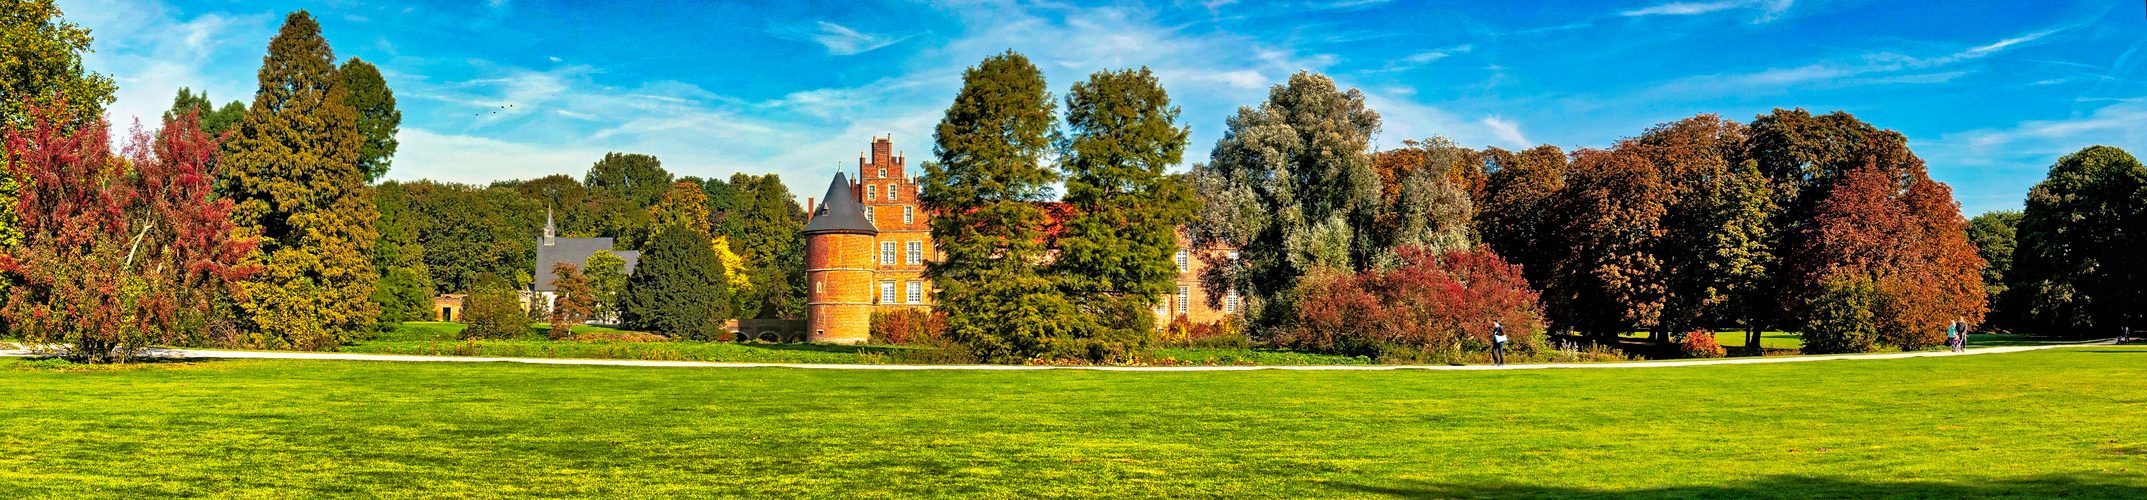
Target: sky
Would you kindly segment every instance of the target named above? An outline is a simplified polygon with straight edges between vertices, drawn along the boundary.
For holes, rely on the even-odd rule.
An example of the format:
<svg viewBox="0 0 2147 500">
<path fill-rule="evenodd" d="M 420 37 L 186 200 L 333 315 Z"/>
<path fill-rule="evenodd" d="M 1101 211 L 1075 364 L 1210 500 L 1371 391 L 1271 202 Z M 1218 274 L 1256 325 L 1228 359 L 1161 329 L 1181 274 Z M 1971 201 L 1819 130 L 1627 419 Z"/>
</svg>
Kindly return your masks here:
<svg viewBox="0 0 2147 500">
<path fill-rule="evenodd" d="M 114 77 L 121 89 L 109 110 L 115 123 L 157 119 L 181 86 L 205 92 L 216 102 L 251 101 L 261 58 L 287 13 L 303 8 L 317 17 L 338 58 L 358 57 L 380 67 L 404 115 L 390 178 L 478 183 L 562 173 L 578 176 L 609 151 L 653 154 L 674 174 L 726 179 L 733 172 L 778 173 L 799 197 L 819 194 L 838 167 L 852 170 L 873 136 L 888 136 L 917 163 L 930 158 L 931 131 L 958 90 L 963 69 L 1011 48 L 1041 67 L 1056 97 L 1094 71 L 1148 67 L 1170 93 L 1191 133 L 1184 166 L 1204 161 L 1238 107 L 1259 105 L 1271 87 L 1300 71 L 1321 72 L 1362 93 L 1383 118 L 1377 148 L 1440 135 L 1471 147 L 1604 147 L 1658 124 L 1710 112 L 1742 123 L 1776 108 L 1845 111 L 1881 128 L 1902 131 L 1935 178 L 1953 186 L 1966 214 L 2021 207 L 2026 192 L 2060 156 L 2097 143 L 2147 155 L 2147 6 L 2137 0 L 2071 2 L 1937 2 L 1789 0 L 1525 2 L 1291 1 L 1220 0 L 1137 3 L 959 1 L 715 2 L 59 0 L 68 20 L 93 31 L 87 69 Z"/>
</svg>

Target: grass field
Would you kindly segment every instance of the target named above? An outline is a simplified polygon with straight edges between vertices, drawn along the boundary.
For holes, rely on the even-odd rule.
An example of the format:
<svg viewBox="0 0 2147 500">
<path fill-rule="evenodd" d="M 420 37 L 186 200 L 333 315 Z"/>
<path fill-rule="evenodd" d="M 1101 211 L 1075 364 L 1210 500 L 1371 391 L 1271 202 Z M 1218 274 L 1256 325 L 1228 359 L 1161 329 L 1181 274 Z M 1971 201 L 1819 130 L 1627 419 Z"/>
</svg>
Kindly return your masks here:
<svg viewBox="0 0 2147 500">
<path fill-rule="evenodd" d="M 2147 488 L 2147 348 L 2098 346 L 2000 355 L 1723 366 L 1487 372 L 1221 372 L 1165 373 L 706 369 L 260 360 L 157 363 L 117 369 L 74 370 L 56 361 L 0 361 L 0 491 L 22 498 L 126 498 L 192 496 L 249 498 L 805 497 L 814 498 L 2144 498 Z"/>
<path fill-rule="evenodd" d="M 1968 348 L 1983 347 L 2020 346 L 2090 342 L 2096 340 L 2067 339 L 2053 338 L 2035 335 L 1997 334 L 1974 334 L 1969 337 Z M 1772 331 L 1762 331 L 1761 345 L 1767 349 L 1802 349 L 1803 342 L 1799 332 Z M 1744 331 L 1730 330 L 1716 332 L 1718 343 L 1726 348 L 1737 348 L 1745 346 L 1747 338 Z M 1644 339 L 1650 334 L 1644 332 L 1634 332 L 1622 335 L 1627 338 Z M 1944 347 L 1933 347 L 1928 350 L 1942 350 Z"/>
</svg>

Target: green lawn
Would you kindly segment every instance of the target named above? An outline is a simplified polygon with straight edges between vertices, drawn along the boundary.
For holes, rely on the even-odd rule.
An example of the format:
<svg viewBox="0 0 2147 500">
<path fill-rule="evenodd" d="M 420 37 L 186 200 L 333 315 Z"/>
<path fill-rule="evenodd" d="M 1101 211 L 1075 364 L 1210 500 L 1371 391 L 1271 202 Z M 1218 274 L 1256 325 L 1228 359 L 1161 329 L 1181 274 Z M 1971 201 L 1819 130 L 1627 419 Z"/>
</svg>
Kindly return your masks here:
<svg viewBox="0 0 2147 500">
<path fill-rule="evenodd" d="M 1968 348 L 2039 345 L 2091 342 L 2109 339 L 2087 340 L 2054 338 L 2036 335 L 1992 334 L 1973 334 L 1969 336 Z M 1773 331 L 1762 331 L 1762 347 L 1769 349 L 1800 349 L 1804 344 L 1798 332 Z M 1746 343 L 1746 334 L 1742 331 L 1731 330 L 1716 332 L 1718 343 L 1726 348 L 1744 347 Z M 1629 338 L 1645 338 L 1649 335 L 1645 332 L 1635 332 L 1623 335 Z M 1926 350 L 1942 350 L 1944 347 L 1934 347 Z"/>
<path fill-rule="evenodd" d="M 1720 366 L 1484 372 L 1210 372 L 1184 373 L 805 370 L 781 368 L 727 369 L 261 360 L 160 363 L 115 370 L 66 371 L 62 363 L 0 360 L 0 493 L 21 498 L 133 498 L 190 496 L 249 498 L 809 497 L 842 498 L 2147 498 L 2147 347 L 2088 347 L 1998 355 Z"/>
</svg>

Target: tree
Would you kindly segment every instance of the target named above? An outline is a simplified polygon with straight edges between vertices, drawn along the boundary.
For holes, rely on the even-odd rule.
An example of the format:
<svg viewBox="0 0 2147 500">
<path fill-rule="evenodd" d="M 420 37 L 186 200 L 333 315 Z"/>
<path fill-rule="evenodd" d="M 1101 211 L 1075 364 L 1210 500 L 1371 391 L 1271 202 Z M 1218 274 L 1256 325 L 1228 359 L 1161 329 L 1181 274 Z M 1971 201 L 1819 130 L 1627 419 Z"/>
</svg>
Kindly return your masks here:
<svg viewBox="0 0 2147 500">
<path fill-rule="evenodd" d="M 464 316 L 467 327 L 460 333 L 463 339 L 474 339 L 513 340 L 522 338 L 528 334 L 530 321 L 522 308 L 512 284 L 502 278 L 490 275 L 479 278 L 468 292 Z"/>
<path fill-rule="evenodd" d="M 1544 292 L 1544 303 L 1552 320 L 1593 334 L 1616 334 L 1659 322 L 1666 293 L 1665 264 L 1659 252 L 1663 234 L 1662 219 L 1671 202 L 1661 174 L 1644 156 L 1627 149 L 1609 150 L 1582 149 L 1574 154 L 1574 160 L 1566 172 L 1565 188 L 1560 191 L 1551 208 L 1550 232 L 1559 236 Z"/>
<path fill-rule="evenodd" d="M 200 118 L 202 131 L 218 138 L 225 132 L 236 126 L 244 117 L 246 111 L 244 103 L 233 101 L 220 109 L 214 108 L 206 93 L 195 94 L 188 88 L 182 87 L 175 96 L 173 108 L 163 113 L 163 121 L 168 124 L 188 112 L 197 112 Z"/>
<path fill-rule="evenodd" d="M 2007 293 L 2007 285 L 2014 254 L 2017 244 L 2017 230 L 2023 216 L 2022 211 L 2001 210 L 1984 213 L 1970 220 L 1967 236 L 1976 247 L 1978 254 L 1987 263 L 1981 272 L 1986 295 L 1992 299 L 1991 324 L 2009 328 L 2018 325 L 2012 315 L 2018 308 L 2008 301 L 2013 299 L 2016 295 Z"/>
<path fill-rule="evenodd" d="M 659 160 L 655 156 L 611 152 L 594 164 L 586 174 L 583 183 L 589 190 L 602 192 L 613 197 L 632 202 L 636 207 L 644 207 L 656 204 L 674 184 L 674 176 L 662 168 Z"/>
<path fill-rule="evenodd" d="M 566 262 L 556 262 L 553 271 L 558 278 L 548 284 L 555 287 L 555 302 L 551 308 L 549 338 L 553 340 L 562 340 L 572 336 L 571 328 L 592 319 L 596 313 L 597 298 L 589 280 L 581 274 L 579 266 Z"/>
<path fill-rule="evenodd" d="M 628 276 L 624 271 L 624 260 L 608 251 L 600 251 L 585 259 L 583 270 L 587 271 L 583 274 L 589 281 L 595 300 L 593 317 L 609 321 L 616 321 L 620 314 L 620 298 L 625 288 Z"/>
<path fill-rule="evenodd" d="M 1101 330 L 1087 335 L 1120 351 L 1142 348 L 1154 328 L 1156 300 L 1172 292 L 1179 270 L 1175 261 L 1179 226 L 1189 222 L 1200 205 L 1182 176 L 1166 172 L 1182 160 L 1189 129 L 1176 123 L 1179 112 L 1149 69 L 1096 72 L 1085 82 L 1076 83 L 1066 98 L 1068 135 L 1058 143 L 1066 189 L 1065 201 L 1073 206 L 1073 215 L 1062 223 L 1056 258 L 1047 271 L 1076 306 L 1096 316 Z"/>
<path fill-rule="evenodd" d="M 628 280 L 620 296 L 623 322 L 631 329 L 696 340 L 717 340 L 725 333 L 724 322 L 730 318 L 729 295 L 721 266 L 707 236 L 678 225 L 661 226 L 656 237 L 645 247 L 635 270 Z"/>
<path fill-rule="evenodd" d="M 739 173 L 733 175 L 728 183 L 723 183 L 730 195 L 729 207 L 721 219 L 720 231 L 726 236 L 732 249 L 742 257 L 753 289 L 742 295 L 740 316 L 751 314 L 759 318 L 802 318 L 804 307 L 805 274 L 803 236 L 805 214 L 788 187 L 774 174 L 755 176 Z M 719 184 L 711 181 L 703 187 Z"/>
<path fill-rule="evenodd" d="M 353 56 L 343 64 L 339 71 L 348 90 L 346 101 L 357 113 L 356 127 L 363 138 L 358 155 L 358 164 L 368 184 L 381 179 L 387 172 L 399 143 L 395 137 L 401 118 L 393 93 L 376 67 Z"/>
<path fill-rule="evenodd" d="M 1516 153 L 1490 147 L 1482 154 L 1489 165 L 1484 196 L 1475 199 L 1474 228 L 1484 244 L 1510 262 L 1520 267 L 1524 277 L 1539 287 L 1546 282 L 1557 235 L 1549 233 L 1550 210 L 1555 194 L 1563 187 L 1567 161 L 1566 153 L 1554 146 L 1544 145 Z"/>
<path fill-rule="evenodd" d="M 1201 280 L 1212 295 L 1235 289 L 1245 296 L 1247 325 L 1256 331 L 1275 329 L 1291 321 L 1298 280 L 1317 269 L 1349 274 L 1368 267 L 1373 245 L 1357 236 L 1375 219 L 1382 186 L 1368 154 L 1371 136 L 1380 129 L 1379 113 L 1365 107 L 1363 94 L 1357 90 L 1341 91 L 1324 75 L 1302 72 L 1270 90 L 1269 99 L 1258 107 L 1243 107 L 1226 121 L 1228 129 L 1210 154 L 1211 162 L 1194 166 L 1190 181 L 1205 203 L 1197 222 L 1189 226 L 1197 247 L 1235 247 L 1238 259 L 1210 263 Z"/>
<path fill-rule="evenodd" d="M 1404 148 L 1371 154 L 1372 164 L 1380 179 L 1380 201 L 1374 207 L 1373 223 L 1359 239 L 1368 240 L 1371 266 L 1386 268 L 1401 264 L 1396 250 L 1413 246 L 1436 253 L 1466 250 L 1471 247 L 1470 222 L 1474 206 L 1466 184 L 1479 184 L 1471 173 L 1479 170 L 1469 167 L 1482 155 L 1442 137 L 1434 137 L 1422 141 L 1404 140 Z"/>
<path fill-rule="evenodd" d="M 259 269 L 241 262 L 255 243 L 250 234 L 229 222 L 230 201 L 211 196 L 218 147 L 215 139 L 199 130 L 198 116 L 191 112 L 167 123 L 154 139 L 137 127 L 131 135 L 126 160 L 112 154 L 106 124 L 101 120 L 83 121 L 79 110 L 57 102 L 49 107 L 32 107 L 29 130 L 5 130 L 10 176 L 26 187 L 17 203 L 25 239 L 0 258 L 0 269 L 11 283 L 1 316 L 29 341 L 69 344 L 68 357 L 89 362 L 125 362 L 140 348 L 153 343 L 193 343 L 233 331 L 229 297 L 245 297 L 237 283 Z"/>
<path fill-rule="evenodd" d="M 925 162 L 918 200 L 925 210 L 937 215 L 931 219 L 931 236 L 941 245 L 940 260 L 927 263 L 924 275 L 940 288 L 935 309 L 946 311 L 948 335 L 981 358 L 997 362 L 1015 362 L 1040 356 L 1088 356 L 1073 344 L 1089 329 L 1076 309 L 1034 265 L 1045 256 L 1044 211 L 1032 202 L 1043 201 L 1059 175 L 1042 163 L 1055 133 L 1054 103 L 1040 71 L 1020 54 L 1011 51 L 990 57 L 963 72 L 963 86 L 935 130 L 934 161 Z"/>
<path fill-rule="evenodd" d="M 383 211 L 381 222 L 381 246 L 394 245 L 404 256 L 397 265 L 424 268 L 439 293 L 469 290 L 480 276 L 489 275 L 512 279 L 530 273 L 545 213 L 540 200 L 528 198 L 508 187 L 478 188 L 474 186 L 421 180 L 413 182 L 386 181 L 373 188 L 377 196 L 392 201 L 378 205 L 394 207 Z"/>
<path fill-rule="evenodd" d="M 1979 274 L 1983 264 L 1965 237 L 1967 222 L 1961 218 L 1948 188 L 1921 175 L 1922 164 L 1918 161 L 1888 168 L 1876 161 L 1851 171 L 1833 183 L 1829 196 L 1818 203 L 1803 240 L 1809 243 L 1792 253 L 1788 268 L 1802 280 L 1819 281 L 1799 287 L 1810 291 L 1806 334 L 1823 336 L 1845 331 L 1842 326 L 1819 324 L 1828 321 L 1865 321 L 1862 313 L 1846 316 L 1841 307 L 1868 307 L 1875 342 L 1908 350 L 1940 343 L 1948 322 L 1958 319 L 1979 323 L 1986 309 Z M 1859 341 L 1843 344 L 1820 343 L 1818 348 L 1806 347 L 1825 353 L 1828 346 L 1869 347 Z M 1857 300 L 1840 299 L 1845 290 L 1856 292 Z M 1903 171 L 1913 176 L 1904 181 L 1891 174 Z M 1914 158 L 1880 153 L 1871 158 Z"/>
<path fill-rule="evenodd" d="M 380 331 L 392 331 L 405 322 L 420 321 L 429 321 L 433 316 L 431 309 L 434 295 L 432 282 L 422 266 L 414 267 L 397 266 L 385 268 L 370 299 L 381 310 L 376 329 Z"/>
<path fill-rule="evenodd" d="M 2137 326 L 2147 314 L 2147 294 L 2139 285 L 2147 280 L 2140 249 L 2147 243 L 2147 172 L 2147 167 L 2123 149 L 2101 145 L 2088 147 L 2059 159 L 2050 169 L 2046 178 L 2030 190 L 2018 228 L 2018 243 L 2007 280 L 2008 304 L 2018 305 L 2024 326 L 2041 330 L 2046 334 L 2076 336 L 2107 335 L 2124 326 Z"/>
<path fill-rule="evenodd" d="M 659 202 L 648 208 L 651 232 L 650 239 L 663 228 L 669 226 L 679 226 L 706 236 L 713 235 L 706 195 L 698 184 L 687 182 L 678 182 L 665 192 Z"/>
<path fill-rule="evenodd" d="M 355 111 L 347 103 L 347 90 L 334 64 L 334 55 L 309 12 L 290 13 L 279 34 L 272 40 L 259 75 L 260 89 L 244 120 L 227 139 L 223 188 L 236 203 L 234 219 L 240 226 L 263 235 L 260 253 L 253 259 L 265 269 L 247 282 L 248 346 L 314 350 L 330 348 L 361 335 L 374 324 L 380 311 L 369 299 L 378 277 L 371 261 L 377 213 L 357 160 L 362 137 L 357 128 Z"/>
<path fill-rule="evenodd" d="M 53 0 L 27 0 L 0 3 L 0 58 L 0 108 L 0 131 L 28 131 L 33 124 L 32 110 L 42 107 L 65 106 L 70 112 L 47 115 L 75 122 L 55 124 L 69 129 L 88 126 L 102 119 L 104 106 L 113 102 L 117 86 L 109 76 L 87 71 L 81 61 L 93 39 L 88 30 L 66 21 Z M 21 188 L 11 176 L 0 176 L 0 248 L 13 247 L 23 235 L 18 226 L 17 193 Z M 13 157 L 0 157 L 0 163 L 13 163 Z"/>
</svg>

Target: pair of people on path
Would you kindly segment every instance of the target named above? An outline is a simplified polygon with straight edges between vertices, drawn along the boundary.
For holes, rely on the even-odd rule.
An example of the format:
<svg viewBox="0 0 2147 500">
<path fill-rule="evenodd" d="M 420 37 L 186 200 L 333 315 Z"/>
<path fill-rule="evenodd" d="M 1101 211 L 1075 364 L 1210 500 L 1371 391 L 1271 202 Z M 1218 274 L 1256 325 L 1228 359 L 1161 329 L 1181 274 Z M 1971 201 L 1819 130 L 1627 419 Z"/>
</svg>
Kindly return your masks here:
<svg viewBox="0 0 2147 500">
<path fill-rule="evenodd" d="M 1965 343 L 1967 336 L 1967 324 L 1962 319 L 1958 318 L 1949 324 L 1948 331 L 1948 342 L 1950 350 L 1957 353 L 1965 351 Z"/>
<path fill-rule="evenodd" d="M 1492 321 L 1493 356 L 1494 366 L 1504 366 L 1504 352 L 1508 337 L 1504 334 L 1502 324 L 1498 321 Z"/>
</svg>

